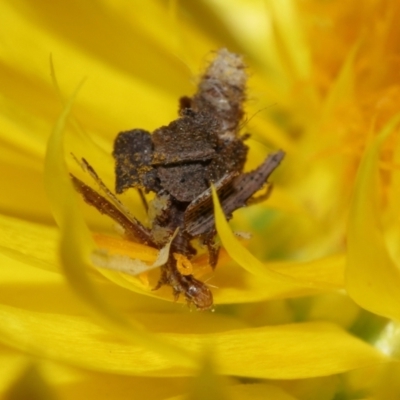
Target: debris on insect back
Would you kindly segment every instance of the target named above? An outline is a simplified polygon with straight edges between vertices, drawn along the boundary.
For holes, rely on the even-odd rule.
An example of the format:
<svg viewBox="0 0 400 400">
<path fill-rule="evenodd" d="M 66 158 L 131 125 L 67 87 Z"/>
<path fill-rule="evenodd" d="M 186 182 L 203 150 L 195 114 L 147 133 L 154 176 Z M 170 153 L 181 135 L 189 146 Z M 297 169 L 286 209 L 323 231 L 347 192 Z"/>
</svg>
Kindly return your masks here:
<svg viewBox="0 0 400 400">
<path fill-rule="evenodd" d="M 270 154 L 258 168 L 248 173 L 243 172 L 248 150 L 245 140 L 248 136 L 239 133 L 242 120 L 247 77 L 242 57 L 221 48 L 201 77 L 196 94 L 192 97 L 180 98 L 179 117 L 168 125 L 157 129 L 151 134 L 142 128 L 120 133 L 115 140 L 113 154 L 116 164 L 116 193 L 120 194 L 131 188 L 138 189 L 144 202 L 143 192 L 152 192 L 156 195 L 147 207 L 150 225 L 144 227 L 105 186 L 90 165 L 83 158 L 81 163 L 99 184 L 107 199 L 72 175 L 72 180 L 77 191 L 81 193 L 85 201 L 116 221 L 122 227 L 125 239 L 163 250 L 163 256 L 157 261 L 161 266 L 161 276 L 154 290 L 164 285 L 171 286 L 176 300 L 182 293 L 189 305 L 194 304 L 197 309 L 205 310 L 213 308 L 213 296 L 208 286 L 193 276 L 189 261 L 197 252 L 193 244 L 194 239 L 207 246 L 210 266 L 215 269 L 218 259 L 218 248 L 215 243 L 216 232 L 211 189 L 211 183 L 216 188 L 225 216 L 230 219 L 234 211 L 253 201 L 252 196 L 266 184 L 268 178 L 285 156 L 282 151 Z M 133 267 L 130 272 L 135 274 L 142 269 Z M 270 190 L 262 198 L 266 198 Z"/>
</svg>

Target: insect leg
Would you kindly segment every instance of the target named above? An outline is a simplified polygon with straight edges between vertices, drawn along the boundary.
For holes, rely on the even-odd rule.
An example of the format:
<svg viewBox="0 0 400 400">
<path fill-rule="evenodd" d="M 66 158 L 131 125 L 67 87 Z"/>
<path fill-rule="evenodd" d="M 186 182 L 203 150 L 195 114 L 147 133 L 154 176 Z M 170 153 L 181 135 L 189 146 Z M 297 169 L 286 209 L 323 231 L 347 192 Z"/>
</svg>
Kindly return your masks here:
<svg viewBox="0 0 400 400">
<path fill-rule="evenodd" d="M 84 171 L 88 173 L 91 177 L 98 185 L 100 189 L 105 195 L 108 200 L 120 211 L 131 218 L 134 218 L 130 212 L 110 190 L 104 183 L 93 168 L 86 159 L 82 158 L 80 161 L 76 158 L 74 154 L 72 154 L 74 159 L 81 167 Z"/>
<path fill-rule="evenodd" d="M 101 213 L 109 216 L 123 228 L 127 237 L 138 241 L 141 243 L 157 248 L 156 245 L 151 238 L 150 231 L 142 225 L 139 221 L 132 217 L 126 215 L 122 212 L 114 205 L 98 193 L 93 189 L 71 174 L 72 182 L 75 188 L 82 196 L 86 203 L 96 208 Z"/>
</svg>

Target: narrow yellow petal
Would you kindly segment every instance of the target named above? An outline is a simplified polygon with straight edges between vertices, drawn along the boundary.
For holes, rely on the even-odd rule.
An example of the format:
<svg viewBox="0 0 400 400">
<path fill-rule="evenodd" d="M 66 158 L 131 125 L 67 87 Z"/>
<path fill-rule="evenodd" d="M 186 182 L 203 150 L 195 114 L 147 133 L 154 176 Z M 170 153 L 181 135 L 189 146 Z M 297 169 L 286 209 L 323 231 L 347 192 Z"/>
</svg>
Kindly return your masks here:
<svg viewBox="0 0 400 400">
<path fill-rule="evenodd" d="M 219 201 L 215 188 L 212 186 L 212 191 L 214 207 L 215 221 L 217 231 L 221 239 L 222 244 L 227 252 L 231 257 L 234 260 L 243 268 L 249 272 L 258 276 L 275 280 L 284 280 L 284 278 L 277 273 L 275 273 L 267 268 L 242 245 L 232 232 L 227 222 Z"/>
<path fill-rule="evenodd" d="M 348 260 L 346 272 L 346 286 L 348 292 L 355 302 L 364 308 L 375 313 L 400 321 L 400 270 L 394 263 L 389 254 L 379 227 L 379 216 L 377 206 L 377 195 L 376 191 L 378 187 L 377 179 L 379 158 L 382 145 L 388 136 L 398 124 L 400 116 L 397 116 L 388 123 L 368 148 L 361 162 L 357 175 L 348 226 Z"/>
<path fill-rule="evenodd" d="M 331 86 L 328 94 L 324 102 L 321 119 L 323 121 L 333 110 L 338 104 L 345 99 L 351 98 L 354 94 L 354 63 L 355 57 L 359 48 L 359 43 L 356 43 L 348 54 L 346 59 L 342 66 L 338 76 Z M 330 139 L 335 139 L 334 134 Z"/>
<path fill-rule="evenodd" d="M 288 55 L 297 79 L 305 80 L 309 78 L 311 69 L 309 52 L 307 44 L 303 35 L 303 31 L 295 6 L 295 2 L 291 0 L 283 0 L 277 1 L 271 0 L 268 3 L 273 13 L 278 32 L 285 46 L 285 50 Z"/>
<path fill-rule="evenodd" d="M 280 285 L 280 290 L 289 292 L 306 288 L 323 289 L 339 287 L 341 283 L 342 270 L 339 266 L 343 263 L 340 257 L 329 261 L 323 260 L 315 262 L 294 264 L 285 264 L 273 263 L 265 265 L 249 252 L 239 241 L 232 232 L 228 224 L 224 215 L 214 188 L 213 189 L 213 196 L 216 227 L 222 243 L 228 253 L 241 267 L 263 280 L 273 282 Z M 320 267 L 323 263 L 326 268 L 321 269 Z"/>
</svg>

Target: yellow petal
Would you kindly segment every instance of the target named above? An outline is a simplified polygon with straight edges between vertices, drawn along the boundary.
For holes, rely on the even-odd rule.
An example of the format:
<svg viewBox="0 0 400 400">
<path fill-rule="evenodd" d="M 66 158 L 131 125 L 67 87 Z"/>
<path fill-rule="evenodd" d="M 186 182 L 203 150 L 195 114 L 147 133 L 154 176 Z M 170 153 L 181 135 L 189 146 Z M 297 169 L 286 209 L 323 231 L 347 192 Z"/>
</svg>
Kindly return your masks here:
<svg viewBox="0 0 400 400">
<path fill-rule="evenodd" d="M 0 196 L 0 211 L 5 214 L 27 219 L 48 224 L 52 222 L 51 214 L 48 208 L 48 204 L 43 187 L 43 179 L 41 169 L 32 168 L 29 164 L 24 162 L 27 159 L 26 158 L 16 165 L 14 162 L 8 162 L 4 160 L 0 160 L 0 170 L 3 171 L 0 181 L 0 191 L 6 195 Z M 8 152 L 7 148 L 0 143 L 3 152 Z M 10 132 L 4 133 L 10 136 Z M 29 201 L 26 199 L 29 195 Z"/>
<path fill-rule="evenodd" d="M 54 390 L 60 399 L 83 399 L 109 400 L 111 392 L 113 399 L 125 399 L 131 392 L 134 387 L 135 397 L 142 399 L 153 400 L 165 399 L 178 394 L 186 392 L 191 382 L 190 378 L 155 378 L 139 376 L 140 377 L 100 373 L 71 367 L 47 360 L 42 359 L 37 361 L 42 377 Z M 0 397 L 4 394 L 17 379 L 30 359 L 26 355 L 7 347 L 0 345 Z M 23 400 L 32 398 L 26 395 Z"/>
<path fill-rule="evenodd" d="M 112 393 L 112 399 L 126 399 L 134 388 L 135 399 L 160 400 L 186 391 L 191 382 L 190 378 L 162 378 L 140 377 L 100 373 L 71 367 L 47 360 L 37 360 L 36 364 L 42 378 L 61 399 L 77 399 L 82 400 L 86 399 L 109 400 Z M 0 398 L 8 390 L 11 385 L 15 383 L 26 367 L 27 362 L 32 361 L 23 354 L 0 345 L 0 370 L 1 374 L 0 385 Z M 27 395 L 20 400 L 31 399 L 32 397 Z"/>
<path fill-rule="evenodd" d="M 23 399 L 42 400 L 55 400 L 58 398 L 53 391 L 53 390 L 45 381 L 41 375 L 38 369 L 35 365 L 28 365 L 16 381 L 5 395 L 4 399 L 9 400 L 19 400 Z"/>
<path fill-rule="evenodd" d="M 290 379 L 329 375 L 383 362 L 384 358 L 375 349 L 332 324 L 326 323 L 300 323 L 296 324 L 246 329 L 236 329 L 206 334 L 186 333 L 153 333 L 159 342 L 168 342 L 185 348 L 199 356 L 203 349 L 211 346 L 216 359 L 219 374 L 258 378 L 281 379 Z M 159 376 L 177 376 L 192 375 L 193 369 L 177 365 L 177 359 L 160 356 L 145 347 L 117 340 L 102 328 L 90 322 L 87 318 L 34 312 L 0 305 L 0 340 L 4 343 L 43 357 L 94 370 L 136 375 Z M 180 321 L 184 329 L 190 329 L 190 323 L 186 326 L 184 317 Z M 151 320 L 156 327 L 158 320 L 153 316 Z M 165 329 L 169 331 L 167 324 Z"/>
<path fill-rule="evenodd" d="M 214 207 L 215 222 L 217 231 L 221 239 L 222 244 L 227 252 L 238 264 L 249 272 L 260 277 L 267 278 L 274 280 L 280 280 L 284 281 L 284 278 L 277 273 L 275 273 L 267 268 L 242 245 L 232 232 L 227 222 L 214 187 L 212 187 L 212 191 Z"/>
<path fill-rule="evenodd" d="M 333 112 L 335 106 L 336 106 L 345 99 L 352 98 L 354 95 L 354 60 L 356 55 L 359 48 L 359 43 L 356 43 L 348 54 L 345 61 L 342 66 L 338 76 L 331 86 L 328 94 L 324 102 L 322 113 L 321 122 L 329 115 Z M 332 137 L 328 137 L 325 139 L 337 140 L 333 134 Z"/>
<path fill-rule="evenodd" d="M 223 388 L 226 393 L 226 398 L 233 400 L 261 400 L 265 399 L 284 400 L 296 400 L 296 398 L 287 393 L 282 389 L 278 387 L 268 384 L 258 383 L 256 384 L 252 383 L 240 384 L 242 385 L 235 384 L 227 385 Z M 165 400 L 188 400 L 187 394 L 178 396 L 171 397 Z M 210 398 L 208 397 L 196 397 L 199 399 Z"/>
<path fill-rule="evenodd" d="M 2 228 L 0 231 L 0 253 L 12 258 L 23 262 L 32 266 L 51 271 L 56 271 L 60 269 L 58 263 L 56 252 L 57 244 L 59 237 L 58 229 L 51 227 L 6 216 L 0 214 L 0 224 Z"/>
<path fill-rule="evenodd" d="M 344 263 L 342 258 L 336 258 L 314 262 L 298 264 L 296 265 L 273 263 L 266 265 L 262 263 L 255 257 L 242 245 L 231 231 L 224 215 L 214 188 L 213 189 L 213 196 L 216 227 L 222 243 L 228 253 L 240 266 L 261 279 L 280 286 L 280 290 L 289 292 L 306 288 L 323 289 L 332 288 L 340 286 L 342 270 L 339 266 Z M 327 268 L 319 268 L 323 263 Z"/>
<path fill-rule="evenodd" d="M 222 381 L 221 377 L 217 376 L 213 358 L 212 357 L 212 351 L 205 350 L 200 365 L 200 369 L 191 386 L 189 394 L 183 398 L 187 400 L 199 400 L 203 399 L 218 400 L 227 400 L 231 398 L 227 396 L 226 389 L 226 382 Z"/>
<path fill-rule="evenodd" d="M 40 312 L 57 313 L 61 311 L 66 314 L 80 315 L 82 311 L 82 304 L 67 285 L 62 275 L 34 267 L 35 263 L 34 258 L 31 266 L 29 255 L 22 260 L 8 255 L 0 254 L 0 264 L 6 267 L 0 269 L 0 280 L 1 284 L 0 297 L 0 302 L 10 306 L 27 308 L 27 309 Z M 118 291 L 114 291 L 112 294 L 118 298 Z M 53 300 L 57 298 L 57 303 Z"/>
<path fill-rule="evenodd" d="M 249 273 L 234 263 L 230 263 L 226 265 L 219 266 L 207 281 L 211 286 L 216 304 L 233 304 L 254 302 L 273 299 L 298 297 L 314 295 L 319 293 L 336 289 L 331 283 L 322 281 L 314 287 L 289 284 L 278 280 L 268 280 Z M 303 273 L 306 279 L 308 274 L 313 271 L 316 267 L 320 266 L 320 271 L 324 269 L 324 264 L 322 259 L 322 263 L 312 263 L 313 269 L 309 270 L 307 262 L 303 272 L 300 265 L 294 265 L 287 263 L 291 274 L 297 267 L 298 271 L 293 272 L 293 275 L 300 280 Z M 281 266 L 280 264 L 276 271 L 280 271 Z M 319 272 L 316 279 L 323 274 Z M 271 266 L 275 269 L 275 263 Z M 218 306 L 216 310 L 218 313 Z M 285 269 L 282 270 L 286 273 Z"/>
<path fill-rule="evenodd" d="M 215 339 L 217 344 L 215 352 L 219 355 L 217 360 L 225 374 L 276 379 L 290 379 L 329 375 L 381 362 L 385 359 L 373 348 L 333 325 L 326 323 L 302 323 L 298 324 L 267 327 L 220 334 Z"/>
<path fill-rule="evenodd" d="M 239 48 L 245 54 L 249 54 L 258 64 L 263 66 L 272 79 L 270 85 L 275 85 L 276 88 L 283 91 L 288 89 L 288 77 L 285 68 L 285 64 L 279 51 L 273 27 L 273 23 L 271 15 L 266 9 L 265 2 L 255 1 L 246 1 L 242 0 L 236 1 L 234 5 L 223 0 L 201 0 L 203 1 L 182 3 L 183 7 L 195 15 L 201 15 L 197 20 L 199 25 L 208 32 L 211 29 L 215 37 L 220 38 L 219 42 L 230 48 Z M 264 89 L 266 85 L 265 81 L 260 80 L 261 85 L 256 85 L 257 90 L 260 90 L 260 86 Z"/>
<path fill-rule="evenodd" d="M 389 122 L 367 149 L 359 167 L 355 185 L 348 227 L 348 262 L 346 272 L 346 284 L 348 292 L 355 302 L 367 310 L 400 321 L 400 270 L 394 263 L 389 254 L 381 232 L 379 228 L 379 216 L 377 206 L 377 190 L 378 186 L 377 179 L 379 158 L 382 145 L 388 136 L 398 124 L 400 117 L 398 116 Z"/>
<path fill-rule="evenodd" d="M 117 254 L 124 255 L 128 256 L 132 258 L 139 258 L 140 260 L 153 262 L 157 259 L 158 251 L 154 248 L 147 246 L 128 240 L 121 238 L 117 238 L 97 233 L 93 233 L 93 237 L 97 245 L 101 248 L 107 249 L 110 254 Z"/>
<path fill-rule="evenodd" d="M 333 293 L 323 294 L 314 298 L 308 309 L 307 316 L 307 320 L 316 321 L 325 321 L 334 323 L 343 328 L 349 330 L 353 328 L 362 317 L 364 314 L 357 304 L 343 291 L 339 293 Z"/>
<path fill-rule="evenodd" d="M 287 213 L 294 213 L 298 214 L 300 213 L 304 213 L 304 210 L 298 202 L 296 202 L 290 194 L 278 187 L 274 187 L 268 201 L 256 205 L 265 209 L 271 208 L 281 210 Z M 286 149 L 288 147 L 283 147 Z"/>
<path fill-rule="evenodd" d="M 10 347 L 0 344 L 0 372 L 1 376 L 0 383 L 0 395 L 6 392 L 16 380 L 18 375 L 23 369 L 27 365 L 27 356 L 15 350 Z"/>
<path fill-rule="evenodd" d="M 232 400 L 251 400 L 255 399 L 259 400 L 263 399 L 286 400 L 296 400 L 296 398 L 287 393 L 282 389 L 276 386 L 269 384 L 259 383 L 254 384 L 233 385 L 226 388 L 228 393 L 229 393 Z"/>
<path fill-rule="evenodd" d="M 380 378 L 373 390 L 374 395 L 373 400 L 396 400 L 400 395 L 400 383 L 398 378 L 400 373 L 400 364 L 397 360 L 384 366 L 380 372 L 379 377 Z"/>
<path fill-rule="evenodd" d="M 283 42 L 285 47 L 284 51 L 289 57 L 296 78 L 300 80 L 305 80 L 309 78 L 311 66 L 310 65 L 310 57 L 308 47 L 303 37 L 303 32 L 297 13 L 295 6 L 295 2 L 291 0 L 281 0 L 278 2 L 273 0 L 268 2 L 274 17 L 274 21 L 276 25 L 279 35 Z"/>
<path fill-rule="evenodd" d="M 340 289 L 344 287 L 344 275 L 346 262 L 346 258 L 344 254 L 337 254 L 337 255 L 325 257 L 309 262 L 273 262 L 266 264 L 269 268 L 282 274 L 287 275 L 304 282 L 312 282 L 315 288 L 328 290 L 331 289 Z"/>
<path fill-rule="evenodd" d="M 189 394 L 184 396 L 176 396 L 168 400 L 177 400 L 214 399 L 218 400 L 227 399 L 263 399 L 272 398 L 275 400 L 296 400 L 279 387 L 267 384 L 244 384 L 240 385 L 235 383 L 232 379 L 229 379 L 216 375 L 216 370 L 212 356 L 212 352 L 206 350 L 203 355 L 203 361 L 199 372 L 190 388 Z"/>
<path fill-rule="evenodd" d="M 174 235 L 172 235 L 168 242 L 158 251 L 157 257 L 152 264 L 148 264 L 142 261 L 140 255 L 143 254 L 143 247 L 135 246 L 132 246 L 129 252 L 130 254 L 135 247 L 140 251 L 134 258 L 130 257 L 125 248 L 125 254 L 110 254 L 107 249 L 96 249 L 91 255 L 92 262 L 97 266 L 111 270 L 125 273 L 132 276 L 138 275 L 156 268 L 160 267 L 165 264 L 168 260 L 171 244 L 176 234 L 177 230 L 176 230 Z M 115 250 L 112 251 L 115 253 Z"/>
<path fill-rule="evenodd" d="M 70 90 L 82 76 L 88 76 L 88 89 L 82 95 L 79 103 L 82 119 L 93 122 L 89 125 L 106 137 L 112 138 L 121 126 L 129 127 L 132 123 L 132 113 L 127 112 L 127 104 L 134 103 L 135 117 L 138 127 L 151 124 L 153 128 L 162 124 L 163 117 L 167 118 L 175 112 L 175 101 L 180 94 L 184 93 L 187 86 L 181 78 L 182 73 L 189 77 L 187 68 L 167 49 L 163 47 L 165 40 L 169 35 L 168 26 L 159 23 L 159 19 L 155 20 L 151 9 L 147 7 L 142 8 L 140 15 L 133 11 L 130 4 L 123 4 L 119 10 L 112 13 L 105 5 L 91 4 L 80 6 L 74 3 L 66 9 L 57 4 L 50 7 L 45 1 L 39 1 L 35 6 L 27 4 L 23 7 L 13 3 L 3 4 L 2 13 L 7 23 L 1 28 L 8 33 L 4 38 L 3 62 L 27 76 L 39 77 L 40 82 L 47 81 L 46 61 L 52 52 L 56 67 L 62 77 L 62 87 Z M 48 98 L 43 101 L 37 101 L 37 90 L 33 87 L 23 93 L 23 85 L 19 85 L 21 93 L 21 101 L 28 103 L 23 97 L 28 97 L 35 111 L 39 108 L 38 114 L 44 114 L 48 105 L 56 104 L 54 93 L 46 84 Z M 163 32 L 159 37 L 164 38 L 159 45 L 156 37 L 145 32 L 142 28 L 146 19 L 153 22 L 157 30 Z M 107 27 L 108 37 L 107 41 L 97 39 L 100 27 Z M 39 129 L 34 133 L 47 136 L 48 129 Z M 134 49 L 127 37 L 135 37 L 137 42 Z M 155 114 L 147 112 L 154 107 L 160 111 Z M 163 74 L 156 68 L 147 68 L 162 65 Z M 74 68 L 69 67 L 67 60 L 73 60 Z M 25 133 L 27 137 L 37 137 L 26 133 L 31 131 L 26 128 Z M 71 19 L 75 21 L 75 28 L 70 23 Z M 90 29 L 88 29 L 88 16 L 90 16 Z M 160 17 L 160 7 L 155 6 Z M 9 86 L 5 78 L 2 83 Z M 167 73 L 170 79 L 164 79 Z M 111 98 L 113 105 L 109 107 Z"/>
<path fill-rule="evenodd" d="M 187 378 L 155 378 L 139 376 L 140 377 L 90 372 L 86 372 L 85 374 L 81 374 L 80 380 L 59 386 L 59 392 L 63 399 L 75 399 L 84 400 L 88 399 L 105 400 L 113 400 L 126 399 L 130 397 L 137 399 L 155 400 L 166 399 L 176 394 L 185 392 L 191 381 Z"/>
<path fill-rule="evenodd" d="M 283 380 L 275 382 L 275 384 L 297 399 L 318 400 L 330 400 L 334 399 L 336 394 L 340 392 L 342 387 L 342 376 L 334 376 L 321 377 L 304 379 L 294 380 Z"/>
</svg>

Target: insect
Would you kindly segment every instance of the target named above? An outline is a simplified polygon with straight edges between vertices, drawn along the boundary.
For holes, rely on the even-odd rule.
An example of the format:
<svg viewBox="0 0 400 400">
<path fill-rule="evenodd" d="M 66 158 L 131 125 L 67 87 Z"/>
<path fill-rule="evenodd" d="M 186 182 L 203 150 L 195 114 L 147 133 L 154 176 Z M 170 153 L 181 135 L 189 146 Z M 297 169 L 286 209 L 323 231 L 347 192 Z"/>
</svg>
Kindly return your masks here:
<svg viewBox="0 0 400 400">
<path fill-rule="evenodd" d="M 208 286 L 190 274 L 185 276 L 177 269 L 176 253 L 190 259 L 197 253 L 194 243 L 195 238 L 208 248 L 209 264 L 214 269 L 217 263 L 219 249 L 215 242 L 216 232 L 211 189 L 212 183 L 215 187 L 225 214 L 229 220 L 235 210 L 254 200 L 254 193 L 265 187 L 268 178 L 284 158 L 284 151 L 278 151 L 269 155 L 259 167 L 248 173 L 242 172 L 249 152 L 245 141 L 250 135 L 239 133 L 244 114 L 243 107 L 246 96 L 246 85 L 247 77 L 242 57 L 225 49 L 220 49 L 201 77 L 194 97 L 181 97 L 179 104 L 179 117 L 166 126 L 157 129 L 151 134 L 141 128 L 119 133 L 115 140 L 113 153 L 116 179 L 115 190 L 118 195 L 131 188 L 136 188 L 144 199 L 143 193 L 154 192 L 154 199 L 146 206 L 150 224 L 146 226 L 129 213 L 108 189 L 102 188 L 109 194 L 106 198 L 71 174 L 74 186 L 88 204 L 114 219 L 123 229 L 126 238 L 160 249 L 173 237 L 167 262 L 161 268 L 161 276 L 154 290 L 164 285 L 171 286 L 176 300 L 181 295 L 185 296 L 187 302 L 200 310 L 213 308 L 213 296 Z M 83 159 L 87 171 L 97 180 L 101 182 L 93 168 Z M 255 199 L 259 201 L 268 197 L 272 185 L 263 194 Z"/>
</svg>

